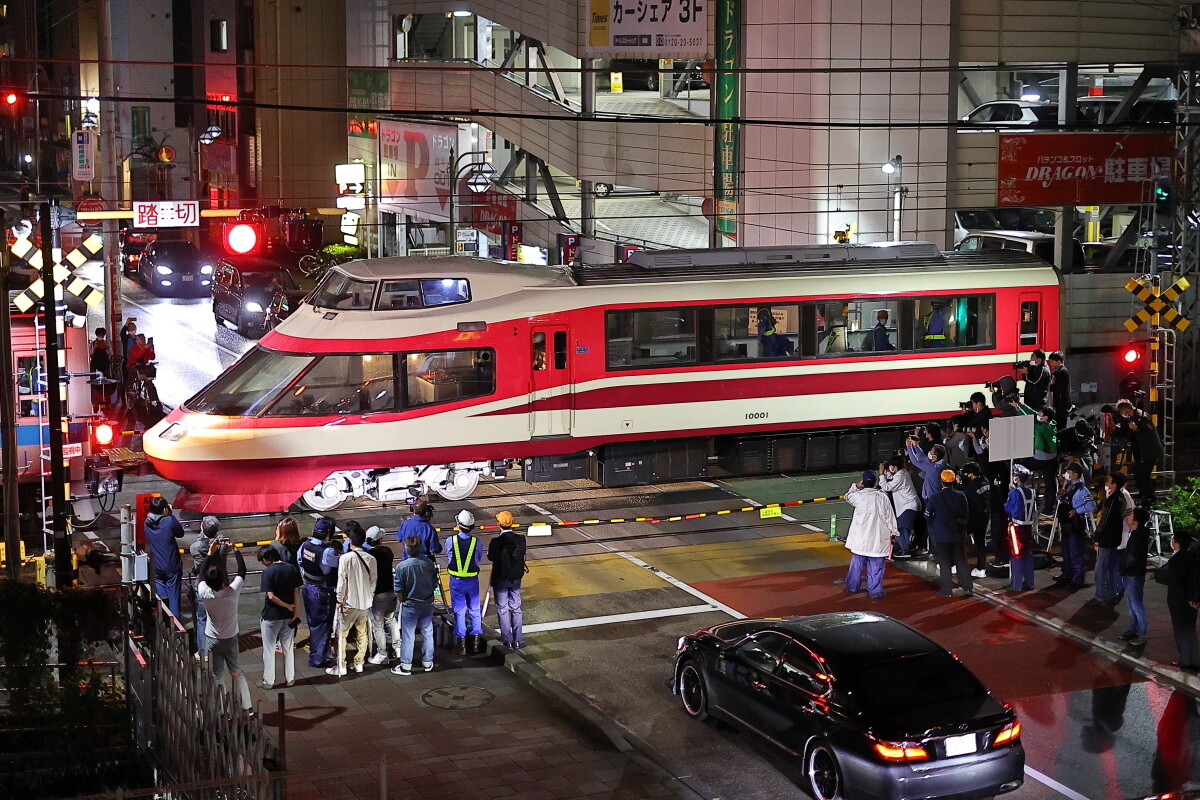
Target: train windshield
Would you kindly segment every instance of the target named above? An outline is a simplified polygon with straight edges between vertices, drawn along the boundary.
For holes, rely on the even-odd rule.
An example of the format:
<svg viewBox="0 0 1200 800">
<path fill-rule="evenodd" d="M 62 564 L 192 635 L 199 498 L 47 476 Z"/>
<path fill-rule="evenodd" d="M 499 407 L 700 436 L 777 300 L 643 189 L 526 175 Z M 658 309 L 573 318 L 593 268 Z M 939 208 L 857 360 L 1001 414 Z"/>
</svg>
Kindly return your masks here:
<svg viewBox="0 0 1200 800">
<path fill-rule="evenodd" d="M 466 279 L 441 278 L 443 279 L 420 279 L 384 280 L 376 307 L 380 310 L 412 309 L 467 302 L 471 299 L 469 283 Z"/>
<path fill-rule="evenodd" d="M 320 282 L 308 300 L 314 307 L 337 310 L 370 310 L 373 306 L 375 294 L 378 285 L 378 281 L 353 278 L 335 270 L 331 270 Z"/>
<path fill-rule="evenodd" d="M 226 416 L 252 416 L 266 408 L 276 396 L 290 385 L 313 360 L 312 356 L 283 354 L 256 347 L 207 387 L 184 404 L 189 411 Z"/>
</svg>

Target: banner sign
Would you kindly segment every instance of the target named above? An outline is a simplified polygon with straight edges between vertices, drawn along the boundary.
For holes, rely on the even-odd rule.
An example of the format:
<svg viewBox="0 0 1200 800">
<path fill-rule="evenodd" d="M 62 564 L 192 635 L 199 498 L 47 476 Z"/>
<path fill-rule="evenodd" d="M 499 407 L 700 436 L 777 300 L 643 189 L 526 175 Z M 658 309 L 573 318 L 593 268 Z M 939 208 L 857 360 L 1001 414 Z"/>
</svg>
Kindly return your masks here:
<svg viewBox="0 0 1200 800">
<path fill-rule="evenodd" d="M 406 213 L 422 216 L 429 221 L 449 222 L 450 185 L 448 172 L 457 141 L 458 131 L 456 126 L 442 126 L 390 120 L 378 120 L 380 166 L 381 204 L 402 207 Z"/>
<path fill-rule="evenodd" d="M 559 233 L 557 236 L 559 259 L 557 263 L 563 265 L 569 265 L 574 264 L 578 255 L 581 243 L 581 235 L 576 233 Z"/>
<path fill-rule="evenodd" d="M 740 110 L 740 80 L 738 72 L 741 28 L 741 0 L 720 0 L 717 13 L 718 52 L 716 62 L 716 145 L 714 149 L 715 167 L 714 173 L 715 223 L 717 231 L 727 236 L 736 237 L 737 225 L 740 158 L 740 131 L 738 123 L 723 121 L 737 118 Z"/>
<path fill-rule="evenodd" d="M 72 133 L 72 179 L 79 182 L 89 182 L 95 178 L 95 136 L 92 130 L 78 130 Z"/>
<path fill-rule="evenodd" d="M 1048 133 L 998 135 L 997 204 L 1001 206 L 1053 205 L 1057 206 L 1126 203 L 1150 203 L 1154 201 L 1154 180 L 1160 175 L 1170 175 L 1175 143 L 1174 133 Z"/>
<path fill-rule="evenodd" d="M 160 201 L 148 202 L 134 201 L 133 206 L 133 227 L 138 229 L 157 228 L 197 227 L 200 223 L 199 201 Z"/>
<path fill-rule="evenodd" d="M 504 225 L 504 232 L 503 234 L 506 259 L 510 261 L 517 261 L 523 236 L 522 222 L 509 222 Z"/>
<path fill-rule="evenodd" d="M 589 11 L 587 54 L 591 56 L 615 56 L 639 58 L 706 58 L 708 54 L 708 27 L 706 10 L 709 0 L 590 0 Z"/>
<path fill-rule="evenodd" d="M 455 211 L 458 225 L 469 225 L 501 237 L 504 231 L 504 223 L 516 220 L 518 215 L 518 202 L 516 196 L 506 191 L 490 188 L 481 193 L 472 191 L 468 186 L 468 178 L 463 178 L 460 182 Z"/>
</svg>

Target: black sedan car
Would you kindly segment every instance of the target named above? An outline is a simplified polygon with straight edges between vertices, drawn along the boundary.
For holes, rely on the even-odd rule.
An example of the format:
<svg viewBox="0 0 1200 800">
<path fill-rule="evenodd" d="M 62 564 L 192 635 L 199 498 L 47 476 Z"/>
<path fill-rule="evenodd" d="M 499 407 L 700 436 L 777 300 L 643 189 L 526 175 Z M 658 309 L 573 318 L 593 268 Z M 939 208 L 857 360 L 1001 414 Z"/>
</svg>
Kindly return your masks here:
<svg viewBox="0 0 1200 800">
<path fill-rule="evenodd" d="M 138 277 L 140 282 L 155 294 L 190 295 L 208 294 L 212 288 L 214 268 L 212 260 L 204 258 L 196 245 L 186 241 L 158 240 L 146 248 L 138 263 Z"/>
<path fill-rule="evenodd" d="M 801 761 L 807 790 L 818 800 L 941 798 L 986 798 L 1013 791 L 1023 784 L 1024 752 L 1020 740 L 1020 722 L 1010 706 L 1000 703 L 956 657 L 922 634 L 889 616 L 855 611 L 786 619 L 748 619 L 721 624 L 679 639 L 673 685 L 686 713 L 696 719 L 718 718 L 754 732 Z"/>
<path fill-rule="evenodd" d="M 218 260 L 213 291 L 213 313 L 217 325 L 230 323 L 245 337 L 260 336 L 270 330 L 297 307 L 306 293 L 296 282 L 289 271 L 277 262 L 252 256 L 225 256 Z"/>
</svg>

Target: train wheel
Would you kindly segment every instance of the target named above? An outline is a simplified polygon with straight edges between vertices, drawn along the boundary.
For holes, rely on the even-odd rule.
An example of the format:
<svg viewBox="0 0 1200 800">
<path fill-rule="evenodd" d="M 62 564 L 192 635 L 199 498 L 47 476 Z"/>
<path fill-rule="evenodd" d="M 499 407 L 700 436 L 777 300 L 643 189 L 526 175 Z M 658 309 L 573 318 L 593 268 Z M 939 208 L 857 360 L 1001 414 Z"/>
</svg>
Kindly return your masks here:
<svg viewBox="0 0 1200 800">
<path fill-rule="evenodd" d="M 471 495 L 478 487 L 480 476 L 478 472 L 471 470 L 454 470 L 449 473 L 447 481 L 436 486 L 435 491 L 444 499 L 450 501 L 462 500 Z"/>
<path fill-rule="evenodd" d="M 349 494 L 345 489 L 342 481 L 338 480 L 335 476 L 331 476 L 304 493 L 301 499 L 312 511 L 323 512 L 334 509 L 348 498 Z"/>
</svg>

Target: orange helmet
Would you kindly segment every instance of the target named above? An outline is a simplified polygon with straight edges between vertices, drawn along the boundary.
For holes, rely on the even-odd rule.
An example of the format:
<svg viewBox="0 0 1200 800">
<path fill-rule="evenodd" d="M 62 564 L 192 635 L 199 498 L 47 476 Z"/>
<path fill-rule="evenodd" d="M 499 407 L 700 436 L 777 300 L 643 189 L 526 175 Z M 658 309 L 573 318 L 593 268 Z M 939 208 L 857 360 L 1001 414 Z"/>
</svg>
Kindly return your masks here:
<svg viewBox="0 0 1200 800">
<path fill-rule="evenodd" d="M 501 526 L 507 528 L 512 526 L 514 522 L 514 518 L 512 512 L 505 510 L 503 510 L 497 513 L 496 518 L 497 523 Z"/>
</svg>

